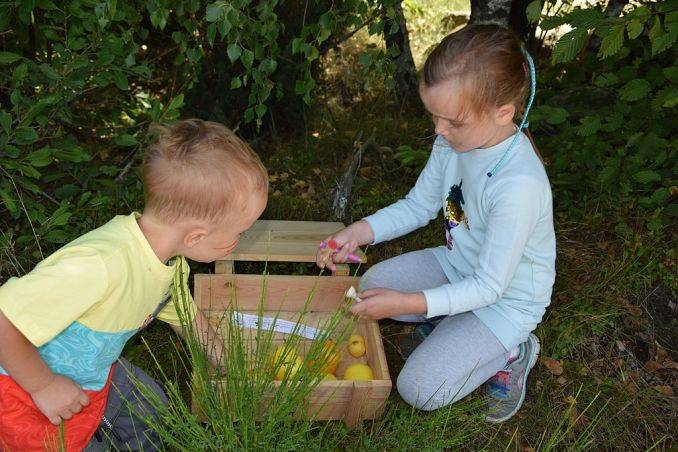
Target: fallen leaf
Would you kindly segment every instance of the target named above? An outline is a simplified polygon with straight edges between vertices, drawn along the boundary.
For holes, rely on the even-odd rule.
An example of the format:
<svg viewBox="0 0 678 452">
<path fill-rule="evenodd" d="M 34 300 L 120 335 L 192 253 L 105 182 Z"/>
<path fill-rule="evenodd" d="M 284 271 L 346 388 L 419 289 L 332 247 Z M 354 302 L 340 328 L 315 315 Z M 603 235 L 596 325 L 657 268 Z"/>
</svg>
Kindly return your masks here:
<svg viewBox="0 0 678 452">
<path fill-rule="evenodd" d="M 557 379 L 557 382 L 561 385 L 565 385 L 567 383 L 567 379 L 561 376 Z"/>
<path fill-rule="evenodd" d="M 617 340 L 616 343 L 617 350 L 621 352 L 626 351 L 626 347 L 623 341 Z"/>
<path fill-rule="evenodd" d="M 570 298 L 566 295 L 562 293 L 558 293 L 555 298 L 560 302 L 566 302 L 570 300 Z"/>
<path fill-rule="evenodd" d="M 656 354 L 656 360 L 660 362 L 661 362 L 665 361 L 668 356 L 668 354 L 666 350 L 655 341 L 656 347 L 657 347 Z"/>
<path fill-rule="evenodd" d="M 603 367 L 605 362 L 604 358 L 599 358 L 590 362 L 589 365 L 590 368 L 601 367 Z"/>
<path fill-rule="evenodd" d="M 628 393 L 632 394 L 636 394 L 638 391 L 638 387 L 633 381 L 629 379 L 630 380 L 625 381 L 622 385 Z"/>
<path fill-rule="evenodd" d="M 541 391 L 543 384 L 541 380 L 537 380 L 535 384 L 535 389 L 537 392 Z"/>
<path fill-rule="evenodd" d="M 317 175 L 319 176 L 322 172 L 320 168 L 314 168 L 312 171 Z"/>
<path fill-rule="evenodd" d="M 272 174 L 270 175 L 269 176 L 269 182 L 276 182 L 279 178 L 280 177 L 276 174 Z"/>
<path fill-rule="evenodd" d="M 678 370 L 678 363 L 672 361 L 668 361 L 663 363 L 664 368 L 676 370 Z"/>
<path fill-rule="evenodd" d="M 407 121 L 402 123 L 401 122 L 400 127 L 402 129 L 407 129 L 409 125 Z"/>
<path fill-rule="evenodd" d="M 557 360 L 553 358 L 546 356 L 542 356 L 541 361 L 553 375 L 561 375 L 563 372 L 563 366 L 562 361 Z"/>
<path fill-rule="evenodd" d="M 653 360 L 648 360 L 644 365 L 645 369 L 649 372 L 653 372 L 653 373 L 664 368 L 664 366 L 658 362 Z"/>
<path fill-rule="evenodd" d="M 311 197 L 315 196 L 316 192 L 314 185 L 311 183 L 309 183 L 309 186 L 306 193 L 309 197 Z"/>
<path fill-rule="evenodd" d="M 276 197 L 281 195 L 283 193 L 279 190 L 275 190 L 272 194 L 272 196 Z"/>
<path fill-rule="evenodd" d="M 642 309 L 637 306 L 629 304 L 628 306 L 627 304 L 627 309 L 631 315 L 638 317 L 642 316 L 643 312 Z"/>
<path fill-rule="evenodd" d="M 570 425 L 573 427 L 577 425 L 579 416 L 579 412 L 576 406 L 576 405 L 573 404 L 570 413 Z M 575 439 L 575 434 L 574 430 L 571 429 L 568 436 L 571 441 Z"/>
<path fill-rule="evenodd" d="M 666 385 L 656 385 L 652 387 L 654 388 L 653 389 L 662 394 L 668 396 L 673 396 L 673 390 L 670 386 Z"/>
</svg>

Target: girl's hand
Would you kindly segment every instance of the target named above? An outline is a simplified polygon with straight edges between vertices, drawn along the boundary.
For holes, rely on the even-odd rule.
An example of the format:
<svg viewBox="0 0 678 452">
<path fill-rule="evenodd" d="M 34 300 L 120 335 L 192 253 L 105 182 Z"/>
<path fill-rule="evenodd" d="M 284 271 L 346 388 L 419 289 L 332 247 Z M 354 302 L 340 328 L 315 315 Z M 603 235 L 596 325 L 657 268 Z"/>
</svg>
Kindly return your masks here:
<svg viewBox="0 0 678 452">
<path fill-rule="evenodd" d="M 335 263 L 344 263 L 349 261 L 348 256 L 361 246 L 374 242 L 374 234 L 369 224 L 365 220 L 360 220 L 339 231 L 323 240 L 328 245 L 331 239 L 337 245 L 333 251 L 329 246 L 323 249 L 320 245 L 317 250 L 316 259 L 317 264 L 321 269 L 326 267 L 333 272 L 336 268 Z"/>
<path fill-rule="evenodd" d="M 89 404 L 89 399 L 87 395 L 78 384 L 66 377 L 56 374 L 53 379 L 44 387 L 31 393 L 31 396 L 36 406 L 48 419 L 52 424 L 57 425 L 64 420 L 72 419 L 73 415 L 78 413 Z"/>
<path fill-rule="evenodd" d="M 384 288 L 375 288 L 364 291 L 357 295 L 364 300 L 361 302 L 356 302 L 350 309 L 351 313 L 361 318 L 372 320 L 378 320 L 384 318 L 390 318 L 401 315 L 412 314 L 425 314 L 427 310 L 426 300 L 423 292 L 410 293 L 406 293 Z"/>
</svg>

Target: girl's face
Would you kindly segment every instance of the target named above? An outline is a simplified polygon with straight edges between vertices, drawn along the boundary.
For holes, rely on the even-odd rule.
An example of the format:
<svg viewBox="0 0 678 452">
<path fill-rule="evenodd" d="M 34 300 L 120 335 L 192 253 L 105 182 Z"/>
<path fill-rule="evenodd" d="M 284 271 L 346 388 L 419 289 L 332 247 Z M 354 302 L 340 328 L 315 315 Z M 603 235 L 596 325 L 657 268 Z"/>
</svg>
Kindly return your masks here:
<svg viewBox="0 0 678 452">
<path fill-rule="evenodd" d="M 464 152 L 478 148 L 486 148 L 494 145 L 504 140 L 515 132 L 513 121 L 515 110 L 514 105 L 505 105 L 491 109 L 480 116 L 469 109 L 465 115 L 464 106 L 463 86 L 459 83 L 452 80 L 438 83 L 432 86 L 426 86 L 421 82 L 420 87 L 420 96 L 426 108 L 431 114 L 435 129 L 435 133 L 444 137 L 455 151 Z"/>
</svg>

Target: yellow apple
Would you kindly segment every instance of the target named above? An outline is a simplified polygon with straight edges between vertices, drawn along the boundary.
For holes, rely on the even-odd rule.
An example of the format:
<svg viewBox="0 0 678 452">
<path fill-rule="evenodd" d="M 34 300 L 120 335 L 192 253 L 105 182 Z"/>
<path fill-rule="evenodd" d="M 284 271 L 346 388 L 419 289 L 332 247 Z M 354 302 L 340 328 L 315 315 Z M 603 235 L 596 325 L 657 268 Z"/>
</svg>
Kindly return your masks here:
<svg viewBox="0 0 678 452">
<path fill-rule="evenodd" d="M 319 370 L 321 374 L 334 374 L 341 359 L 341 352 L 334 342 L 333 340 L 328 340 L 323 343 L 322 348 L 319 353 L 320 355 L 319 359 L 321 363 Z M 309 359 L 309 366 L 314 366 L 315 361 Z"/>
<path fill-rule="evenodd" d="M 270 361 L 275 374 L 275 380 L 282 380 L 287 373 L 288 378 L 293 378 L 303 365 L 302 359 L 298 355 L 295 349 L 284 346 L 280 346 L 274 351 Z"/>
<path fill-rule="evenodd" d="M 350 336 L 348 343 L 348 350 L 351 355 L 356 358 L 360 357 L 364 355 L 366 351 L 366 347 L 364 339 L 361 335 L 355 334 Z"/>
<path fill-rule="evenodd" d="M 368 365 L 360 363 L 356 363 L 348 366 L 344 373 L 343 380 L 372 380 L 374 379 L 372 370 Z"/>
</svg>

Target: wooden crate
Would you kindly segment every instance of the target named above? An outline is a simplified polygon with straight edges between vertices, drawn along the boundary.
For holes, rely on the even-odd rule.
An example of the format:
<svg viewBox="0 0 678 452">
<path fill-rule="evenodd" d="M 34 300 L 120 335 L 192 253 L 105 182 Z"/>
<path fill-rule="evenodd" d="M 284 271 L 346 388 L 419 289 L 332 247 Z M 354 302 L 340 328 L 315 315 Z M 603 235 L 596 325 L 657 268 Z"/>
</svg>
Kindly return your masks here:
<svg viewBox="0 0 678 452">
<path fill-rule="evenodd" d="M 322 420 L 343 420 L 353 428 L 363 419 L 373 419 L 379 416 L 392 387 L 378 322 L 362 320 L 357 325 L 358 333 L 365 337 L 367 352 L 365 357 L 354 358 L 344 351 L 337 373 L 338 378 L 342 376 L 346 366 L 353 362 L 367 362 L 372 369 L 375 379 L 370 381 L 322 381 L 314 390 L 308 401 L 308 408 L 303 415 Z M 313 290 L 314 295 L 302 323 L 315 327 L 331 316 L 344 301 L 344 293 L 352 285 L 357 283 L 356 278 L 344 276 L 328 276 L 324 277 L 310 276 L 270 275 L 266 277 L 266 286 L 264 294 L 264 316 L 278 316 L 283 319 L 293 320 L 304 307 L 309 293 Z M 200 274 L 195 276 L 195 300 L 216 328 L 220 329 L 225 310 L 229 308 L 235 295 L 239 312 L 256 314 L 260 301 L 264 282 L 262 275 L 225 274 L 208 275 Z M 284 334 L 274 333 L 273 344 L 284 342 Z M 312 340 L 302 340 L 299 347 L 307 349 Z"/>
<path fill-rule="evenodd" d="M 315 262 L 316 251 L 319 243 L 330 235 L 345 227 L 344 223 L 339 222 L 292 221 L 272 220 L 257 220 L 250 229 L 243 234 L 236 248 L 228 257 L 215 262 L 215 273 L 233 274 L 233 261 L 301 262 Z M 333 276 L 344 276 L 349 274 L 349 266 L 345 264 L 338 264 Z M 359 249 L 356 253 L 361 259 L 362 263 L 366 262 L 366 255 Z"/>
</svg>

